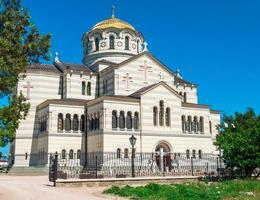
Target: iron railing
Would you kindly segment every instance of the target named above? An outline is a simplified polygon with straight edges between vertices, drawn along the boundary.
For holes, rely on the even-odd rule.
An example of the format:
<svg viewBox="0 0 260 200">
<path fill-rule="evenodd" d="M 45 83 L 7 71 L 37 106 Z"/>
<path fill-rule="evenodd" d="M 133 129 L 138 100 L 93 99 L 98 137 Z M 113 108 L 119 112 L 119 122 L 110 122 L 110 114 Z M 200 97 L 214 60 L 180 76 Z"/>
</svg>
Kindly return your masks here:
<svg viewBox="0 0 260 200">
<path fill-rule="evenodd" d="M 211 154 L 203 154 L 199 157 L 189 157 L 184 153 L 164 153 L 162 156 L 158 153 L 135 153 L 134 156 L 122 153 L 107 153 L 102 152 L 98 153 L 89 153 L 86 157 L 86 162 L 83 166 L 81 160 L 76 154 L 70 155 L 68 154 L 64 155 L 56 153 L 57 166 L 49 169 L 57 169 L 56 173 L 53 173 L 57 179 L 71 179 L 106 178 L 110 178 L 114 177 L 119 178 L 132 176 L 132 170 L 134 169 L 135 177 L 154 176 L 200 176 L 209 174 L 214 175 L 219 175 L 220 168 L 224 169 L 224 164 L 217 155 Z M 56 156 L 50 155 L 50 163 L 56 163 L 51 160 Z M 132 158 L 133 160 L 134 167 L 132 167 Z"/>
</svg>

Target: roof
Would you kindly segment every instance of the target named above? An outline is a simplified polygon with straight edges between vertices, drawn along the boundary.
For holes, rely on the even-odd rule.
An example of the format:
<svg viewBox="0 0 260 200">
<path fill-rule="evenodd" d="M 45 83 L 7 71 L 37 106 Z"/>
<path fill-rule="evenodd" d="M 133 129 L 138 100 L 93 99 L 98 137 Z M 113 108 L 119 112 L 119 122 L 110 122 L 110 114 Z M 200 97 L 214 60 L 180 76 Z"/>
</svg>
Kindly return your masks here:
<svg viewBox="0 0 260 200">
<path fill-rule="evenodd" d="M 167 88 L 176 95 L 181 98 L 181 97 L 177 91 L 176 91 L 166 83 L 163 81 L 162 81 L 158 82 L 158 83 L 147 86 L 140 89 L 128 96 L 133 97 L 139 98 L 142 95 L 151 90 L 154 88 L 159 87 L 157 86 L 162 85 L 166 87 Z"/>
<path fill-rule="evenodd" d="M 96 24 L 92 29 L 92 31 L 94 30 L 101 29 L 101 30 L 109 28 L 126 29 L 130 29 L 134 31 L 135 31 L 134 27 L 128 23 L 120 19 L 114 17 L 110 17 L 112 18 L 107 19 Z"/>
<path fill-rule="evenodd" d="M 200 108 L 209 109 L 210 107 L 210 105 L 200 104 L 188 103 L 182 102 L 182 107 L 198 108 Z"/>
<path fill-rule="evenodd" d="M 91 105 L 101 102 L 105 100 L 116 101 L 132 102 L 138 102 L 136 103 L 140 102 L 140 98 L 133 97 L 129 96 L 117 95 L 113 96 L 102 96 L 94 99 L 87 102 L 87 105 Z"/>
<path fill-rule="evenodd" d="M 85 65 L 81 64 L 70 63 L 66 62 L 54 62 L 54 64 L 59 70 L 63 72 L 67 70 L 72 70 L 77 72 L 81 72 L 81 71 L 86 73 L 90 73 L 94 72 Z"/>
<path fill-rule="evenodd" d="M 83 106 L 90 100 L 78 99 L 66 98 L 68 99 L 49 99 L 43 102 L 37 106 L 37 109 L 41 109 L 49 105 L 50 104 L 55 104 L 66 105 L 70 105 Z"/>
<path fill-rule="evenodd" d="M 49 72 L 60 73 L 60 71 L 54 66 L 56 65 L 50 64 L 43 64 L 39 63 L 35 63 L 27 66 L 27 70 L 34 71 L 40 71 Z"/>
<path fill-rule="evenodd" d="M 147 51 L 145 51 L 141 53 L 133 56 L 130 58 L 118 64 L 110 64 L 110 67 L 106 68 L 105 69 L 101 71 L 101 73 L 105 73 L 109 71 L 114 69 L 115 68 L 119 68 L 135 60 L 144 55 L 146 55 L 152 59 L 155 62 L 162 67 L 168 72 L 174 76 L 175 78 L 175 83 L 191 85 L 197 85 L 190 82 L 180 78 L 169 68 L 160 61 L 149 52 Z"/>
</svg>

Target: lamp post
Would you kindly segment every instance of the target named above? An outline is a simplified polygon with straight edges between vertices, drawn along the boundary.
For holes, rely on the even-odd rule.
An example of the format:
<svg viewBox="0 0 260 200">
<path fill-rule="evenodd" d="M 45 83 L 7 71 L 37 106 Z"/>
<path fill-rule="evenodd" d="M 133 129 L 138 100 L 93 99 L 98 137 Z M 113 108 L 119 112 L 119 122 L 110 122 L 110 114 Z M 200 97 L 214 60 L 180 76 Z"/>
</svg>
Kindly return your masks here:
<svg viewBox="0 0 260 200">
<path fill-rule="evenodd" d="M 135 177 L 134 163 L 134 159 L 135 155 L 133 154 L 135 154 L 134 150 L 134 146 L 136 143 L 136 139 L 137 141 L 136 136 L 135 138 L 133 134 L 129 139 L 130 143 L 132 147 L 131 163 L 132 173 L 132 177 Z"/>
</svg>

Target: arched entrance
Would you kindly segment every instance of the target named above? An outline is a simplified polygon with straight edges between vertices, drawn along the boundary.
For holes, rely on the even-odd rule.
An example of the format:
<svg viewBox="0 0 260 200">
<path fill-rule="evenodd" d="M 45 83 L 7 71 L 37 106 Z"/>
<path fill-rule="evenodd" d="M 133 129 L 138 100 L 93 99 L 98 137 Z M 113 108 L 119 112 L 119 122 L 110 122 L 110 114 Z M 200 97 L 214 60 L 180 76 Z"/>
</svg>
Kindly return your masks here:
<svg viewBox="0 0 260 200">
<path fill-rule="evenodd" d="M 171 157 L 171 148 L 170 144 L 164 141 L 162 141 L 158 143 L 155 148 L 156 157 L 156 161 L 157 165 L 160 169 L 162 171 L 166 171 L 170 169 L 171 167 L 172 160 Z"/>
</svg>

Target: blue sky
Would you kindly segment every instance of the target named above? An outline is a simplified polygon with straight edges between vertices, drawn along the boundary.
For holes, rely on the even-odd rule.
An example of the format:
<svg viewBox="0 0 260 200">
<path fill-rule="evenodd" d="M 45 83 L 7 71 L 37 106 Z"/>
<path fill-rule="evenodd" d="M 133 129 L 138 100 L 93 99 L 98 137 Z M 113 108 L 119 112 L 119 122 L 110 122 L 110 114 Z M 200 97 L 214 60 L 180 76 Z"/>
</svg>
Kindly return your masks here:
<svg viewBox="0 0 260 200">
<path fill-rule="evenodd" d="M 70 62 L 81 63 L 82 57 L 82 47 L 81 38 L 83 33 L 88 31 L 97 23 L 111 16 L 111 6 L 116 5 L 116 16 L 132 24 L 138 31 L 142 32 L 149 45 L 148 49 L 155 56 L 174 71 L 179 68 L 184 78 L 199 85 L 199 103 L 212 105 L 212 109 L 218 109 L 228 114 L 238 111 L 243 111 L 249 106 L 254 108 L 256 112 L 260 114 L 260 80 L 259 76 L 260 72 L 260 1 L 256 0 L 245 1 L 241 0 L 164 0 L 157 1 L 145 0 L 120 0 L 97 0 L 93 1 L 87 0 L 39 0 L 35 1 L 29 0 L 23 0 L 23 5 L 29 9 L 33 21 L 42 33 L 52 33 L 52 43 L 51 52 L 53 56 L 57 50 L 61 60 Z"/>
</svg>

